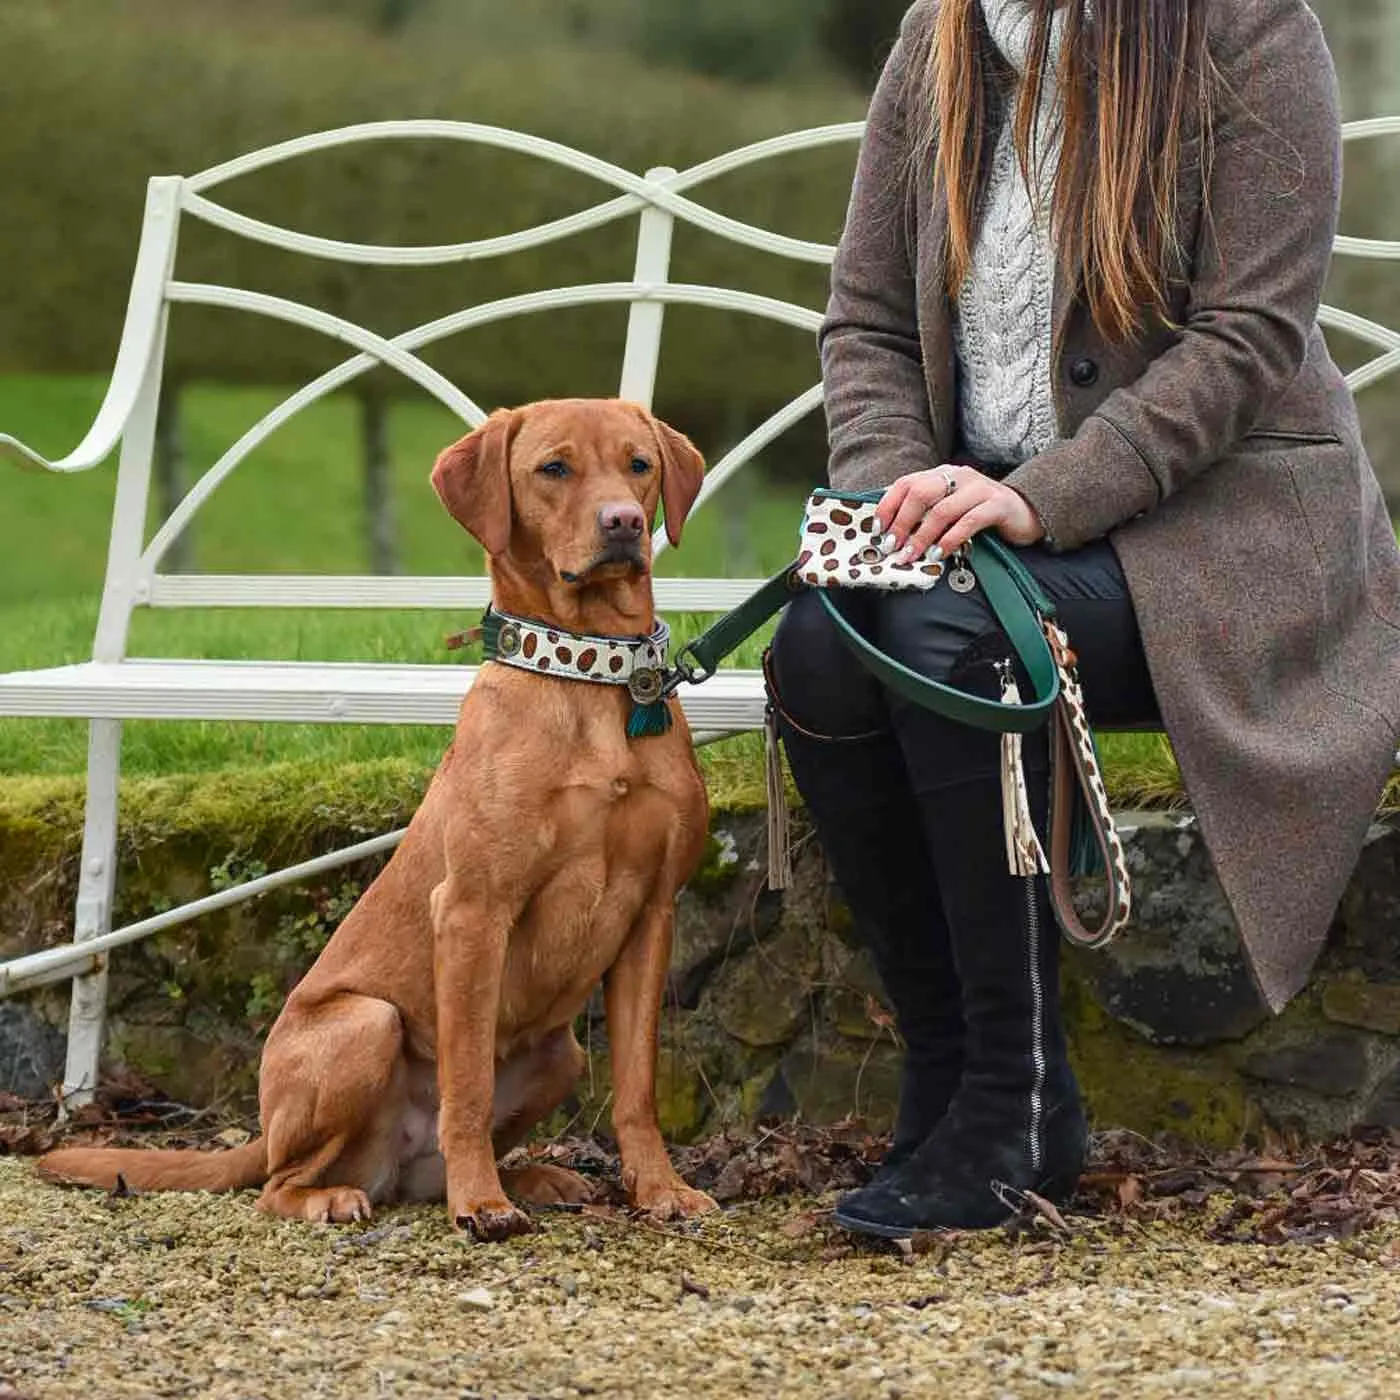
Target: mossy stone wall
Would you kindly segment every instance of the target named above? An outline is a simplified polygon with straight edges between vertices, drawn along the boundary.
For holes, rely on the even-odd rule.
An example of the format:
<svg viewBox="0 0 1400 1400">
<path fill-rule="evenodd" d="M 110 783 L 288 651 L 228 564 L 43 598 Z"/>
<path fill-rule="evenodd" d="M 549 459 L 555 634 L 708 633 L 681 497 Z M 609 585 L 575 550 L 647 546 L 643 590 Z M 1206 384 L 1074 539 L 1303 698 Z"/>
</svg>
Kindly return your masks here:
<svg viewBox="0 0 1400 1400">
<path fill-rule="evenodd" d="M 1400 832 L 1379 826 L 1368 845 L 1311 986 L 1277 1019 L 1262 1008 L 1240 957 L 1238 940 L 1190 817 L 1149 817 L 1127 837 L 1140 911 L 1134 927 L 1107 953 L 1069 952 L 1063 960 L 1063 991 L 1074 1059 L 1095 1123 L 1229 1146 L 1270 1126 L 1318 1137 L 1370 1122 L 1400 1126 Z M 829 1122 L 853 1113 L 886 1125 L 895 1102 L 900 1050 L 874 974 L 814 841 L 801 843 L 793 887 L 781 896 L 765 890 L 762 812 L 717 811 L 704 867 L 681 897 L 670 990 L 664 1014 L 659 1083 L 662 1124 L 672 1139 L 686 1140 L 730 1122 L 787 1114 Z M 379 865 L 370 861 L 303 886 L 284 890 L 118 952 L 113 958 L 109 1056 L 183 1103 L 252 1107 L 261 1039 L 282 1001 Z M 420 799 L 428 775 L 407 764 L 383 763 L 332 772 L 291 767 L 212 778 L 133 781 L 124 791 L 118 919 L 129 922 L 217 887 L 403 825 Z M 81 785 L 76 781 L 13 780 L 0 785 L 0 958 L 66 940 L 79 844 Z M 0 1088 L 35 1094 L 59 1073 L 67 988 L 56 987 L 14 1002 L 0 1019 Z M 579 1021 L 591 1069 L 554 1127 L 606 1125 L 609 1088 L 605 1018 L 597 997 Z M 1088 883 L 1081 897 L 1090 906 L 1100 893 Z"/>
</svg>

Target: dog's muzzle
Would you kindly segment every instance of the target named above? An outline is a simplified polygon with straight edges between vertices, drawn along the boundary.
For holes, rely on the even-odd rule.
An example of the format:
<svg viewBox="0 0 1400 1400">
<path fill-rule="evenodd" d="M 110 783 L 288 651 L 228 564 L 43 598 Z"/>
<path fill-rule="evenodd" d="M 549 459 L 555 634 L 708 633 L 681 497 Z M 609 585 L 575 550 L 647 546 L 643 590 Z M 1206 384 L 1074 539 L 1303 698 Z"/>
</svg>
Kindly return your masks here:
<svg viewBox="0 0 1400 1400">
<path fill-rule="evenodd" d="M 609 541 L 580 573 L 560 569 L 560 578 L 568 584 L 581 584 L 600 569 L 611 566 L 624 565 L 639 573 L 645 573 L 648 568 L 641 541 Z"/>
</svg>

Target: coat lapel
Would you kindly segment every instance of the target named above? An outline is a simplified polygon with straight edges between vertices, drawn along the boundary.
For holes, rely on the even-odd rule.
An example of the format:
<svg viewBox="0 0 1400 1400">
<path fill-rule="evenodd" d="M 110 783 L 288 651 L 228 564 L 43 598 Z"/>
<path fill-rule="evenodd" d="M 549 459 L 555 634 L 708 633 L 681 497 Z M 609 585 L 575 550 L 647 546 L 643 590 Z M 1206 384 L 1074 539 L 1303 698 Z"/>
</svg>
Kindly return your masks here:
<svg viewBox="0 0 1400 1400">
<path fill-rule="evenodd" d="M 1051 379 L 1054 402 L 1062 436 L 1070 436 L 1079 424 L 1069 419 L 1070 406 L 1066 402 L 1064 391 L 1064 377 L 1059 368 L 1066 353 L 1066 340 L 1070 327 L 1072 314 L 1077 304 L 1082 282 L 1080 265 L 1067 268 L 1057 259 L 1052 297 Z"/>
<path fill-rule="evenodd" d="M 920 302 L 920 335 L 935 444 L 943 461 L 951 457 L 956 433 L 955 397 L 956 381 L 952 327 L 952 311 L 946 291 L 944 270 L 948 220 L 947 198 L 941 183 L 930 170 L 928 186 L 933 197 L 920 205 L 923 215 L 918 240 L 919 253 L 917 274 Z"/>
<path fill-rule="evenodd" d="M 1068 269 L 1061 260 L 1057 259 L 1056 263 L 1052 305 L 1052 356 L 1056 365 L 1064 351 L 1065 338 L 1068 331 L 1071 315 L 1078 302 L 1082 281 L 1082 267 L 1077 263 Z"/>
</svg>

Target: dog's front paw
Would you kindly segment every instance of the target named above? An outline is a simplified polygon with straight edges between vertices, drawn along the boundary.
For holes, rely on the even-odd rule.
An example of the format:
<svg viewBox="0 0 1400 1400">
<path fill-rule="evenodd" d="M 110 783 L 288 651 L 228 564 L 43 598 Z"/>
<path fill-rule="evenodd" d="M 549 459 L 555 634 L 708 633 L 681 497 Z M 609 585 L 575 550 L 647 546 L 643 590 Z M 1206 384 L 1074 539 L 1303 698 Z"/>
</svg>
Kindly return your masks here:
<svg viewBox="0 0 1400 1400">
<path fill-rule="evenodd" d="M 454 1203 L 450 1208 L 451 1218 L 456 1226 L 480 1242 L 501 1242 L 513 1236 L 532 1232 L 534 1227 L 528 1215 L 516 1208 L 503 1195 L 478 1201 L 469 1200 L 461 1204 Z"/>
<path fill-rule="evenodd" d="M 718 1204 L 706 1193 L 690 1187 L 677 1175 L 648 1185 L 639 1184 L 631 1193 L 632 1204 L 637 1208 L 645 1211 L 655 1219 L 664 1221 L 690 1218 L 718 1210 Z"/>
</svg>

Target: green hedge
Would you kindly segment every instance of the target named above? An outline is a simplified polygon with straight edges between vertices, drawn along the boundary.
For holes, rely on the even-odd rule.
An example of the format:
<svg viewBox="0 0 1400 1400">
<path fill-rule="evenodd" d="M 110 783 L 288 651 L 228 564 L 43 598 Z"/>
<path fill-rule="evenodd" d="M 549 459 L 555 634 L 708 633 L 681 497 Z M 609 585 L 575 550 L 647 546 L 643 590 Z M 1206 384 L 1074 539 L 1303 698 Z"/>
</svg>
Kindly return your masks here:
<svg viewBox="0 0 1400 1400">
<path fill-rule="evenodd" d="M 571 44 L 567 25 L 543 27 L 532 44 L 468 47 L 455 29 L 413 24 L 396 36 L 345 18 L 162 0 L 39 0 L 0 5 L 0 46 L 7 75 L 0 89 L 0 168 L 5 172 L 7 257 L 0 300 L 0 372 L 101 372 L 110 366 L 125 305 L 146 178 L 156 173 L 188 173 L 281 139 L 358 121 L 418 117 L 465 119 L 516 128 L 570 144 L 636 171 L 660 162 L 684 166 L 746 142 L 802 126 L 860 117 L 860 96 L 840 85 L 754 90 L 668 71 L 615 52 Z M 439 243 L 508 232 L 569 213 L 602 197 L 593 183 L 536 160 L 436 142 L 355 147 L 261 172 L 215 193 L 219 201 L 300 230 L 376 243 Z M 498 262 L 404 271 L 362 269 L 283 254 L 187 221 L 182 235 L 181 276 L 266 289 L 392 333 L 460 307 L 545 286 L 630 277 L 634 233 L 615 228 Z M 740 427 L 815 380 L 811 338 L 730 315 L 680 311 L 673 318 L 662 371 L 662 399 L 676 410 Z M 626 311 L 606 309 L 536 318 L 463 337 L 428 356 L 471 393 L 489 403 L 549 393 L 615 392 Z M 176 378 L 296 382 L 339 360 L 341 352 L 316 336 L 233 313 L 181 307 L 174 320 L 169 361 Z M 840 231 L 853 154 L 843 148 L 732 177 L 703 196 L 733 214 L 801 236 L 833 241 Z M 823 302 L 825 272 L 740 250 L 685 229 L 677 239 L 677 279 L 742 285 L 814 306 Z"/>
</svg>

